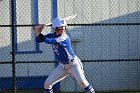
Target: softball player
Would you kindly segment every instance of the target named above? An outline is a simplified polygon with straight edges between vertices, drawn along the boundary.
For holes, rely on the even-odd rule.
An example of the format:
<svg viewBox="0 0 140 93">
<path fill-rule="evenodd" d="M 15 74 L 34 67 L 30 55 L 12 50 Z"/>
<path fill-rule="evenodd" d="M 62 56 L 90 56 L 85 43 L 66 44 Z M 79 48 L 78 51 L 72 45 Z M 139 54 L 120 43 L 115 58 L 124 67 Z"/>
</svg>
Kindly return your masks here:
<svg viewBox="0 0 140 93">
<path fill-rule="evenodd" d="M 83 66 L 80 60 L 75 54 L 71 46 L 71 42 L 69 37 L 66 33 L 67 29 L 67 25 L 65 20 L 60 18 L 55 18 L 52 23 L 52 27 L 54 30 L 54 32 L 46 35 L 41 34 L 42 31 L 44 27 L 44 25 L 37 25 L 35 28 L 35 32 L 37 37 L 36 38 L 36 42 L 40 43 L 43 42 L 48 43 L 46 44 L 51 44 L 56 57 L 56 61 L 60 62 L 59 63 L 59 64 L 50 74 L 46 80 L 44 84 L 45 93 L 53 93 L 52 88 L 52 86 L 56 83 L 60 81 L 69 75 L 75 76 L 74 77 L 77 81 L 80 86 L 80 87 L 84 89 L 85 93 L 95 93 L 93 88 L 88 82 L 85 77 L 83 69 Z"/>
</svg>

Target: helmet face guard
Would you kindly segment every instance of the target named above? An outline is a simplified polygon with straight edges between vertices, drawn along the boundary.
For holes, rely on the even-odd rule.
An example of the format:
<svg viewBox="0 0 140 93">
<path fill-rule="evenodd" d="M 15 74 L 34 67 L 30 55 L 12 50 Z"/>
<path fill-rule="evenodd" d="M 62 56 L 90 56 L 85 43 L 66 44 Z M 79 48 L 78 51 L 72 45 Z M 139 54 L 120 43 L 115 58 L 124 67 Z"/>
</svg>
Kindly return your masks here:
<svg viewBox="0 0 140 93">
<path fill-rule="evenodd" d="M 55 32 L 59 29 L 57 28 L 64 27 L 65 27 L 64 30 L 67 31 L 68 27 L 65 20 L 57 17 L 57 18 L 54 19 L 52 23 L 53 32 Z"/>
<path fill-rule="evenodd" d="M 66 30 L 68 30 L 68 26 L 66 25 L 67 26 L 60 27 L 56 27 L 55 31 L 62 30 L 68 31 Z"/>
</svg>

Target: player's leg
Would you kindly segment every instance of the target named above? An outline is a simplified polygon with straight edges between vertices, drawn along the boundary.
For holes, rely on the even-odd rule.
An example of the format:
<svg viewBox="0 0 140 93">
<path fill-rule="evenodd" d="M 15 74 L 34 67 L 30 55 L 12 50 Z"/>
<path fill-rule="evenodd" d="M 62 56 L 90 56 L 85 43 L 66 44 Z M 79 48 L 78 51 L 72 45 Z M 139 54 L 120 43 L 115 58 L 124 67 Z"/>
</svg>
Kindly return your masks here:
<svg viewBox="0 0 140 93">
<path fill-rule="evenodd" d="M 45 93 L 53 93 L 52 88 L 53 84 L 54 84 L 60 81 L 66 77 L 67 75 L 68 77 L 68 73 L 66 73 L 66 72 L 59 64 L 50 74 L 46 80 L 44 84 Z"/>
<path fill-rule="evenodd" d="M 78 83 L 81 87 L 82 88 L 84 89 L 85 93 L 95 93 L 94 89 L 93 88 L 88 82 L 86 79 L 85 75 L 84 74 L 83 66 L 80 60 L 81 59 L 76 58 L 78 59 L 74 60 L 74 61 L 73 65 L 74 64 L 73 68 L 69 69 L 68 72 L 72 75 L 74 76 Z"/>
<path fill-rule="evenodd" d="M 60 83 L 59 81 L 58 83 L 54 84 L 52 88 L 54 93 L 61 93 L 60 86 L 61 88 Z M 59 63 L 57 60 L 55 63 L 55 67 L 56 67 L 60 64 Z"/>
</svg>

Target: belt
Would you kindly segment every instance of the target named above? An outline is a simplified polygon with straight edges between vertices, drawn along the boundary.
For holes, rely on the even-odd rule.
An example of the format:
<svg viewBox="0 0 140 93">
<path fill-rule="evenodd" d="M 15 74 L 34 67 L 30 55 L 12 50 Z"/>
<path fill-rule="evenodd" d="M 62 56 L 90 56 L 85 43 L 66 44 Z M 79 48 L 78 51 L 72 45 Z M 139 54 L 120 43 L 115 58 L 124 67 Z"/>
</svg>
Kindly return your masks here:
<svg viewBox="0 0 140 93">
<path fill-rule="evenodd" d="M 73 62 L 75 60 L 73 59 L 72 59 L 65 64 L 69 64 Z M 64 62 L 62 62 L 58 61 L 62 64 L 64 64 Z"/>
<path fill-rule="evenodd" d="M 79 57 L 75 56 L 73 59 L 69 60 L 66 64 L 70 64 L 71 63 L 76 59 Z M 64 62 L 58 61 L 62 64 L 64 64 Z"/>
</svg>

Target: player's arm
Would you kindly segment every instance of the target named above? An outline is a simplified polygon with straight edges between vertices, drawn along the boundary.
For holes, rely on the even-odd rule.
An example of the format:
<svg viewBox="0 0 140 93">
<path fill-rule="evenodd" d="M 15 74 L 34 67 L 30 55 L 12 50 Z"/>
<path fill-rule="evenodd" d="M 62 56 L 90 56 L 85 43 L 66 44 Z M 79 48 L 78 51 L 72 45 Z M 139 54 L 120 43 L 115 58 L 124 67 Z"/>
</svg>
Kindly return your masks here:
<svg viewBox="0 0 140 93">
<path fill-rule="evenodd" d="M 62 36 L 55 38 L 51 38 L 45 37 L 45 38 L 44 42 L 48 44 L 54 44 L 52 45 L 58 44 L 63 46 L 67 46 L 68 44 L 68 38 L 64 36 L 60 37 Z"/>
<path fill-rule="evenodd" d="M 56 38 L 52 38 L 52 34 L 50 34 L 44 35 L 40 33 L 36 38 L 36 42 L 39 43 L 44 42 L 48 44 L 55 44 L 53 45 L 58 44 L 60 43 L 58 42 L 57 42 Z"/>
<path fill-rule="evenodd" d="M 55 44 L 53 45 L 58 44 L 60 43 L 56 41 L 56 38 L 52 38 L 51 35 L 51 34 L 44 35 L 40 33 L 36 38 L 36 42 L 39 43 L 44 42 L 48 44 Z"/>
<path fill-rule="evenodd" d="M 44 42 L 48 44 L 52 44 L 54 45 L 61 44 L 55 40 L 57 39 L 55 38 L 50 38 L 46 37 L 44 41 Z"/>
<path fill-rule="evenodd" d="M 45 43 L 51 44 L 55 44 L 53 45 L 58 44 L 63 46 L 67 46 L 69 42 L 68 43 L 68 38 L 64 36 L 59 36 L 61 37 L 53 38 L 45 38 Z"/>
<path fill-rule="evenodd" d="M 44 35 L 41 33 L 37 36 L 36 37 L 36 42 L 39 43 L 45 42 L 45 38 L 52 38 L 53 35 L 50 33 L 46 35 Z"/>
<path fill-rule="evenodd" d="M 40 33 L 38 36 L 39 40 L 39 41 L 44 42 L 48 44 L 52 44 L 55 45 L 59 44 L 64 46 L 65 44 L 65 40 L 66 38 L 62 36 L 63 37 L 59 37 L 55 38 L 53 36 L 55 35 L 51 34 L 47 34 L 46 36 Z"/>
<path fill-rule="evenodd" d="M 44 42 L 45 36 L 46 35 L 40 34 L 38 36 L 37 35 L 35 40 L 37 43 L 41 43 Z"/>
<path fill-rule="evenodd" d="M 33 28 L 33 29 L 35 33 L 36 37 L 36 39 L 35 39 L 37 43 L 41 43 L 44 42 L 44 41 L 46 37 L 49 38 L 53 35 L 50 34 L 44 35 L 41 33 L 44 28 L 44 24 L 40 24 L 36 26 Z"/>
</svg>

